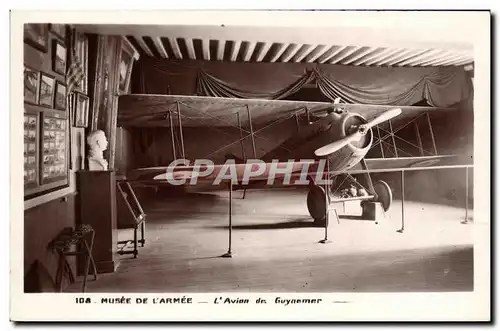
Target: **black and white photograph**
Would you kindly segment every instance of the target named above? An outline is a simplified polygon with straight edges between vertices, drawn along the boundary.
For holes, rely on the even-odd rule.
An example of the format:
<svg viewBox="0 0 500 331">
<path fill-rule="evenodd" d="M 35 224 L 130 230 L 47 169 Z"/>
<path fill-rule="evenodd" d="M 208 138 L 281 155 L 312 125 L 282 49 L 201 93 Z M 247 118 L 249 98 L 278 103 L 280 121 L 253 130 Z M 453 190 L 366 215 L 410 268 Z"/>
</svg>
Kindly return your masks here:
<svg viewBox="0 0 500 331">
<path fill-rule="evenodd" d="M 122 51 L 119 67 L 119 84 L 120 92 L 125 94 L 127 92 L 128 88 L 131 71 L 131 67 L 133 59 L 129 53 L 125 51 Z"/>
<path fill-rule="evenodd" d="M 62 75 L 66 74 L 67 49 L 68 48 L 60 41 L 54 38 L 53 43 L 53 54 L 52 52 L 53 60 L 53 65 L 52 70 Z"/>
<path fill-rule="evenodd" d="M 24 26 L 24 42 L 34 48 L 46 54 L 48 50 L 49 36 L 48 28 L 47 24 L 26 23 Z"/>
<path fill-rule="evenodd" d="M 54 108 L 60 110 L 66 110 L 66 85 L 58 81 L 56 81 L 55 95 L 54 104 Z"/>
<path fill-rule="evenodd" d="M 35 195 L 24 196 L 24 220 L 12 230 L 24 244 L 14 277 L 18 279 L 13 305 L 17 319 L 156 321 L 205 321 L 209 320 L 258 321 L 407 321 L 489 321 L 490 155 L 490 13 L 486 11 L 287 11 L 167 12 L 148 15 L 125 11 L 114 17 L 73 21 L 68 13 L 68 32 L 88 36 L 88 50 L 76 58 L 86 57 L 93 80 L 76 70 L 65 85 L 42 73 L 39 104 L 72 111 L 64 112 L 43 109 L 43 139 L 39 139 L 37 169 L 42 182 Z M 62 46 L 53 64 L 66 73 L 66 47 Z M 71 184 L 59 189 L 51 181 L 66 177 Z M 73 82 L 84 79 L 89 93 L 82 93 Z M 47 309 L 33 309 L 41 304 L 40 293 L 44 293 Z M 66 89 L 74 95 L 66 106 Z M 77 172 L 67 164 L 82 164 Z"/>
<path fill-rule="evenodd" d="M 45 107 L 52 108 L 53 106 L 54 95 L 55 83 L 55 78 L 52 76 L 42 72 L 41 75 L 40 84 L 39 99 L 39 103 L 40 105 Z"/>
<path fill-rule="evenodd" d="M 88 123 L 89 109 L 89 100 L 88 96 L 85 95 L 80 93 L 76 93 L 75 95 L 74 104 L 74 126 L 77 127 L 87 127 Z"/>
<path fill-rule="evenodd" d="M 40 72 L 33 69 L 25 66 L 24 69 L 24 102 L 32 104 L 37 104 L 38 93 L 39 89 L 40 77 Z"/>
</svg>

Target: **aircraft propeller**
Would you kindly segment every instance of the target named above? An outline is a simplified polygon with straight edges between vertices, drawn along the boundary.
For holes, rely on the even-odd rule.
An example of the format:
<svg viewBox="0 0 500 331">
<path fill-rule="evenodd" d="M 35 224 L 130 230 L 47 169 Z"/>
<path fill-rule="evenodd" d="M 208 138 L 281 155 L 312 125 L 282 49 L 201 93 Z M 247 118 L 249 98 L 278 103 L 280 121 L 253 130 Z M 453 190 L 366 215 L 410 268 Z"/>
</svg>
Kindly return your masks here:
<svg viewBox="0 0 500 331">
<path fill-rule="evenodd" d="M 390 110 L 389 110 L 376 117 L 367 123 L 358 126 L 357 131 L 341 139 L 327 145 L 321 147 L 316 150 L 315 153 L 316 156 L 323 156 L 331 154 L 339 150 L 345 146 L 352 142 L 357 141 L 369 131 L 373 127 L 381 123 L 389 120 L 401 114 L 402 110 L 399 108 L 395 108 Z"/>
</svg>

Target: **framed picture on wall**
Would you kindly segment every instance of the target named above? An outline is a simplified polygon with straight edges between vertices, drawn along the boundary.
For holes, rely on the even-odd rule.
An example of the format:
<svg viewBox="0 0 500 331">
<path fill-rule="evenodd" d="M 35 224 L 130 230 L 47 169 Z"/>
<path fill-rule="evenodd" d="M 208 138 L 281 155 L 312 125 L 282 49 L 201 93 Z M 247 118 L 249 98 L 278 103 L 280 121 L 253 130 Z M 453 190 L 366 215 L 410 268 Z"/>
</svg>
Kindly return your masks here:
<svg viewBox="0 0 500 331">
<path fill-rule="evenodd" d="M 40 85 L 39 100 L 39 104 L 42 106 L 51 108 L 53 107 L 53 103 L 55 86 L 55 79 L 54 77 L 42 72 L 41 74 Z"/>
<path fill-rule="evenodd" d="M 121 56 L 119 66 L 119 86 L 120 94 L 126 94 L 128 91 L 133 60 L 132 56 L 127 52 L 123 50 L 121 54 Z"/>
<path fill-rule="evenodd" d="M 75 90 L 83 93 L 84 94 L 88 94 L 88 84 L 87 80 L 88 70 L 88 39 L 86 35 L 80 32 L 76 32 L 75 37 L 75 52 L 77 59 L 81 64 L 83 69 L 84 75 L 78 83 Z"/>
<path fill-rule="evenodd" d="M 74 111 L 74 127 L 88 127 L 89 105 L 89 98 L 85 95 L 77 92 L 74 96 L 74 103 L 73 107 Z"/>
<path fill-rule="evenodd" d="M 50 32 L 64 41 L 65 39 L 66 41 L 66 25 L 64 24 L 49 24 L 49 28 Z"/>
<path fill-rule="evenodd" d="M 133 64 L 134 60 L 138 59 L 138 54 L 133 45 L 129 42 L 127 38 L 122 38 L 122 48 L 120 56 L 119 67 L 118 69 L 119 73 L 119 94 L 127 94 L 129 90 L 130 80 L 132 69 Z"/>
<path fill-rule="evenodd" d="M 46 53 L 48 49 L 49 37 L 49 33 L 48 24 L 37 24 L 29 23 L 24 25 L 24 42 L 40 51 Z"/>
<path fill-rule="evenodd" d="M 66 46 L 59 40 L 54 39 L 53 42 L 53 51 L 52 55 L 53 59 L 53 71 L 54 71 L 62 75 L 65 75 L 66 71 L 67 51 Z"/>
<path fill-rule="evenodd" d="M 66 110 L 66 85 L 58 81 L 56 81 L 55 92 L 54 104 L 54 108 L 60 110 Z"/>
<path fill-rule="evenodd" d="M 25 66 L 24 69 L 24 102 L 32 104 L 37 104 L 38 100 L 38 96 L 40 79 L 40 72 L 33 69 L 29 67 Z"/>
</svg>

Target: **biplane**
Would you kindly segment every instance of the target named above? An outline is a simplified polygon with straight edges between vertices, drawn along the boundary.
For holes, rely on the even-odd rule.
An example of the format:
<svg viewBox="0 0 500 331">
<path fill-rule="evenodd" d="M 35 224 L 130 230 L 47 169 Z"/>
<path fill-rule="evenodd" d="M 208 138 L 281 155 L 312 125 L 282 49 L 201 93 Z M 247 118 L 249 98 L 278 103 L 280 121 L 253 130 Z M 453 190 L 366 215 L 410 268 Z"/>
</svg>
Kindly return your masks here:
<svg viewBox="0 0 500 331">
<path fill-rule="evenodd" d="M 404 171 L 472 167 L 472 155 L 438 155 L 429 113 L 454 110 L 447 108 L 442 108 L 411 106 L 363 105 L 339 103 L 243 99 L 186 96 L 157 95 L 127 95 L 119 98 L 118 126 L 164 127 L 170 130 L 173 159 L 185 159 L 191 156 L 185 150 L 183 131 L 186 127 L 211 126 L 216 128 L 231 127 L 240 132 L 238 138 L 202 157 L 214 159 L 213 171 L 207 173 L 199 166 L 181 164 L 174 167 L 160 166 L 138 168 L 127 172 L 127 181 L 147 185 L 168 185 L 167 173 L 176 178 L 183 178 L 186 185 L 192 185 L 192 178 L 197 177 L 196 185 L 203 189 L 207 188 L 204 183 L 213 181 L 225 169 L 223 159 L 214 157 L 220 155 L 235 160 L 236 178 L 228 183 L 230 200 L 232 191 L 239 189 L 245 190 L 266 185 L 273 161 L 286 162 L 293 161 L 293 165 L 275 175 L 280 178 L 287 176 L 298 177 L 304 175 L 303 169 L 306 162 L 309 191 L 305 200 L 310 214 L 315 223 L 327 227 L 329 206 L 333 203 L 354 200 L 379 202 L 385 212 L 390 208 L 392 200 L 392 190 L 385 181 L 372 182 L 371 174 L 383 172 L 401 172 L 404 186 Z M 425 147 L 419 130 L 416 131 L 416 144 L 396 135 L 402 128 L 423 118 L 427 120 L 432 152 Z M 265 138 L 260 135 L 263 130 L 279 130 L 272 126 L 288 120 L 296 122 L 296 128 L 281 139 Z M 348 194 L 335 195 L 336 190 L 333 186 L 336 176 L 345 176 L 363 188 Z M 266 167 L 243 184 L 244 171 L 257 160 L 263 161 Z M 396 145 L 396 138 L 405 141 L 418 151 L 419 156 L 406 156 Z M 274 147 L 258 154 L 255 142 L 266 139 L 268 144 L 274 143 Z M 379 157 L 367 157 L 369 151 L 376 148 L 380 150 Z M 243 141 L 250 142 L 252 158 L 247 158 L 248 151 L 243 145 Z M 230 148 L 234 151 L 241 144 L 239 156 L 223 152 Z M 324 186 L 316 181 L 318 172 L 326 179 Z M 364 176 L 366 188 L 353 176 Z M 393 145 L 392 154 L 388 154 L 387 145 Z M 326 161 L 323 168 L 319 167 L 322 160 Z"/>
</svg>

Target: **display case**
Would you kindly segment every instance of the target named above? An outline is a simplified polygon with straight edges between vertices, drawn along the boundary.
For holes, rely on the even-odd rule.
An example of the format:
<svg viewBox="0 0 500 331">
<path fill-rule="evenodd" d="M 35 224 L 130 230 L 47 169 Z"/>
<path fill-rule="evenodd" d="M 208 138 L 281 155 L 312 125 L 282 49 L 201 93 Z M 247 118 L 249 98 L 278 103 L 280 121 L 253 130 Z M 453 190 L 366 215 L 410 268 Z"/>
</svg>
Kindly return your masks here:
<svg viewBox="0 0 500 331">
<path fill-rule="evenodd" d="M 25 105 L 24 120 L 24 183 L 25 199 L 34 197 L 69 185 L 69 117 L 63 112 L 55 110 L 42 110 L 35 106 Z"/>
<path fill-rule="evenodd" d="M 42 117 L 43 119 L 41 133 L 42 144 L 41 155 L 40 184 L 46 184 L 61 180 L 66 178 L 68 174 L 67 149 L 67 137 L 66 133 L 67 119 L 57 114 L 49 115 L 43 112 Z"/>
<path fill-rule="evenodd" d="M 39 117 L 37 113 L 30 113 L 25 111 L 24 118 L 24 189 L 30 189 L 35 188 L 39 185 L 38 170 L 38 153 L 39 125 Z"/>
</svg>

